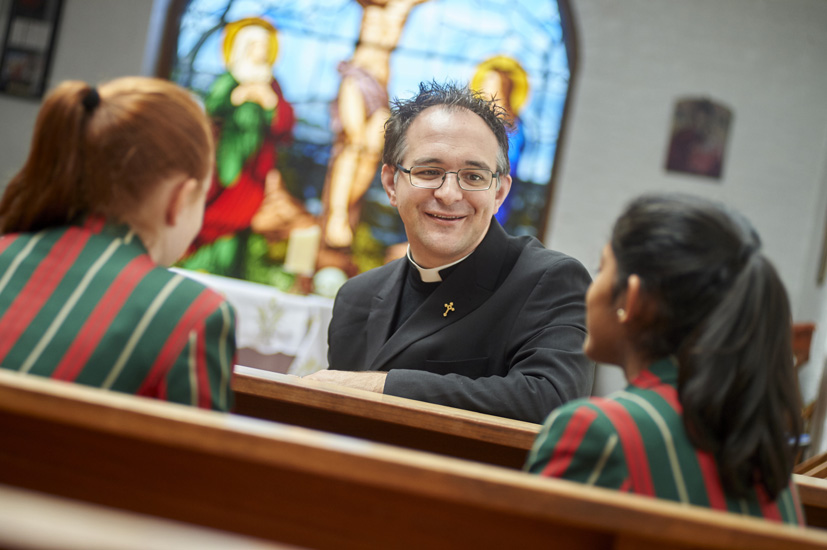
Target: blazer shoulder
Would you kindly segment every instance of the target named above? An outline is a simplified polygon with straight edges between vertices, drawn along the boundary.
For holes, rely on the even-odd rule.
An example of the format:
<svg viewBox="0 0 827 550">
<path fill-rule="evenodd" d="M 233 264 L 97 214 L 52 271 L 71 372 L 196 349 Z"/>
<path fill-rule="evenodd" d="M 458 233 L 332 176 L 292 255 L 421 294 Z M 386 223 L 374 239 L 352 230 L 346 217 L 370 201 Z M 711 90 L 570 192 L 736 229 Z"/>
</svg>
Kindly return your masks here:
<svg viewBox="0 0 827 550">
<path fill-rule="evenodd" d="M 588 271 L 582 263 L 577 259 L 569 255 L 562 252 L 547 248 L 538 240 L 533 237 L 523 239 L 522 248 L 520 258 L 524 264 L 539 271 L 558 270 L 566 271 L 588 276 Z"/>
<path fill-rule="evenodd" d="M 404 257 L 390 262 L 382 266 L 374 268 L 353 277 L 344 283 L 340 289 L 338 294 L 344 295 L 368 293 L 375 294 L 380 285 L 382 285 L 390 278 L 397 276 L 404 266 L 402 262 L 407 261 Z"/>
<path fill-rule="evenodd" d="M 223 303 L 228 301 L 223 295 L 201 283 L 182 274 L 171 271 L 163 267 L 159 266 L 146 275 L 157 280 L 153 286 L 165 285 L 175 282 L 175 285 L 169 295 L 164 304 L 168 306 L 174 304 L 181 307 L 185 304 L 190 304 L 200 299 L 205 300 L 213 304 L 212 311 L 216 310 Z"/>
<path fill-rule="evenodd" d="M 588 397 L 576 399 L 566 403 L 553 412 L 550 418 L 555 421 L 561 426 L 566 426 L 575 420 L 591 427 L 593 437 L 600 433 L 604 437 L 617 433 L 619 425 L 625 426 L 635 423 L 625 414 L 617 414 L 622 411 L 628 413 L 629 409 L 626 405 L 613 397 Z"/>
</svg>

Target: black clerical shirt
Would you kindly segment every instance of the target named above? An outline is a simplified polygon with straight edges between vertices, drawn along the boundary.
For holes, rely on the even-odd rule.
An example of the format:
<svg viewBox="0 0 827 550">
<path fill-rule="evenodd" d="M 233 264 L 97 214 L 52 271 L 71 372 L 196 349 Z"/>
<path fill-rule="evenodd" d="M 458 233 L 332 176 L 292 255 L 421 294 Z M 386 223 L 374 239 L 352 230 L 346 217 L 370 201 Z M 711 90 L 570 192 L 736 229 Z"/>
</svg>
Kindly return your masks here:
<svg viewBox="0 0 827 550">
<path fill-rule="evenodd" d="M 389 337 L 397 331 L 404 323 L 425 301 L 430 295 L 454 270 L 459 263 L 447 267 L 439 271 L 441 281 L 431 282 L 423 282 L 419 271 L 409 260 L 406 267 L 407 271 L 405 284 L 403 286 L 397 304 L 396 313 Z"/>
</svg>

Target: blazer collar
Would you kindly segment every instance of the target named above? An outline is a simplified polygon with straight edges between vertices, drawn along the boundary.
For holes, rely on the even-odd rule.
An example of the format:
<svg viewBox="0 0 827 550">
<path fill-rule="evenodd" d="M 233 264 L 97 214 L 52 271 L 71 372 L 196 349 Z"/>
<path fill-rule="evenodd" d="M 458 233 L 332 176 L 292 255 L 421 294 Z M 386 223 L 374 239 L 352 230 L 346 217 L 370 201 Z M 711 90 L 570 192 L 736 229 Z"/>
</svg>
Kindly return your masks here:
<svg viewBox="0 0 827 550">
<path fill-rule="evenodd" d="M 396 265 L 373 299 L 369 316 L 369 326 L 380 328 L 369 331 L 367 358 L 372 370 L 380 370 L 394 357 L 415 342 L 421 340 L 462 319 L 482 305 L 496 289 L 505 258 L 504 250 L 507 246 L 508 236 L 498 222 L 493 218 L 485 238 L 471 255 L 455 267 L 453 271 L 398 330 L 388 338 L 388 334 L 397 305 L 397 300 L 406 275 L 404 258 Z"/>
<path fill-rule="evenodd" d="M 399 296 L 406 277 L 408 266 L 408 260 L 404 257 L 387 264 L 388 273 L 377 289 L 377 293 L 372 296 L 367 322 L 367 340 L 366 361 L 370 365 L 388 338 L 393 322 Z"/>
</svg>

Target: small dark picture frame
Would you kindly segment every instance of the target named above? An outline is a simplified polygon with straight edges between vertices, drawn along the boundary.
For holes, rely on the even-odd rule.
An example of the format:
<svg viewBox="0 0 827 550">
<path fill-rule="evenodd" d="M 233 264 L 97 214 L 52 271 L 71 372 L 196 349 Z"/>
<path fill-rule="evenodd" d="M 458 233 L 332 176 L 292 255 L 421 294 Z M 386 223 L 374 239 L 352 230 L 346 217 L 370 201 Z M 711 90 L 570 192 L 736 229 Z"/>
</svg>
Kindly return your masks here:
<svg viewBox="0 0 827 550">
<path fill-rule="evenodd" d="M 0 21 L 4 21 L 2 32 L 2 50 L 0 50 L 0 92 L 19 97 L 39 100 L 43 96 L 52 59 L 63 0 L 11 0 L 0 3 Z"/>
<path fill-rule="evenodd" d="M 731 122 L 733 117 L 731 109 L 726 106 L 706 98 L 682 98 L 676 101 L 669 144 L 667 151 L 665 167 L 667 171 L 680 172 L 713 179 L 720 179 L 722 175 L 726 148 Z"/>
</svg>

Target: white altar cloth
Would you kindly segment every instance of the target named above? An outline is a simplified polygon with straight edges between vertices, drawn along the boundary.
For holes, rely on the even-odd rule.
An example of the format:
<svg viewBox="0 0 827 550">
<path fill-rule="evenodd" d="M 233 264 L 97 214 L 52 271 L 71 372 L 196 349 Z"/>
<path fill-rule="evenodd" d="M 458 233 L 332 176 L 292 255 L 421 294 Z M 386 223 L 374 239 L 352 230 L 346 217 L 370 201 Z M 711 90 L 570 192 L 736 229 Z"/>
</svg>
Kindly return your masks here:
<svg viewBox="0 0 827 550">
<path fill-rule="evenodd" d="M 273 287 L 248 281 L 181 269 L 172 268 L 176 272 L 200 282 L 223 295 L 236 310 L 236 339 L 238 348 L 249 348 L 263 355 L 283 354 L 294 357 L 287 372 L 300 376 L 327 368 L 327 330 L 332 314 L 333 300 L 318 295 L 303 296 L 286 293 Z"/>
</svg>

